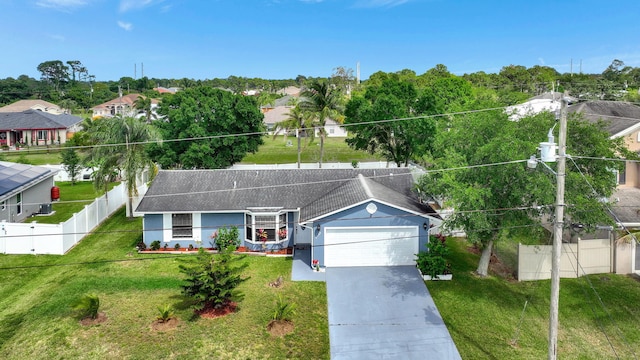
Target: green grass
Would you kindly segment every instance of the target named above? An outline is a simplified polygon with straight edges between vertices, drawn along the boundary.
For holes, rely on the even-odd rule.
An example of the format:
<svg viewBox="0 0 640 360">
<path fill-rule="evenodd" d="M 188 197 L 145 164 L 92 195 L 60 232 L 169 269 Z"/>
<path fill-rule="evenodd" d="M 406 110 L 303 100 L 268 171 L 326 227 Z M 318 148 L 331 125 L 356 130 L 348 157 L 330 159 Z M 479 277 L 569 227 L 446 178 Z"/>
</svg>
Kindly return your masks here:
<svg viewBox="0 0 640 360">
<path fill-rule="evenodd" d="M 255 154 L 247 154 L 241 162 L 247 164 L 280 164 L 297 162 L 297 138 L 280 136 L 275 139 L 271 136 L 264 136 L 264 143 Z M 351 149 L 346 143 L 344 138 L 326 138 L 325 145 L 324 162 L 337 162 L 350 163 L 354 161 L 362 162 L 371 161 L 385 161 L 382 157 L 362 151 Z M 58 149 L 53 148 L 49 149 L 30 148 L 11 152 L 0 152 L 0 159 L 6 161 L 28 163 L 34 165 L 61 164 L 61 158 Z M 315 138 L 313 143 L 304 144 L 306 139 L 303 138 L 302 162 L 318 162 L 320 151 L 320 138 Z M 293 146 L 285 146 L 290 140 Z"/>
<path fill-rule="evenodd" d="M 57 182 L 56 184 L 60 189 L 60 202 L 53 202 L 52 209 L 56 213 L 46 216 L 39 216 L 34 219 L 39 223 L 54 224 L 66 221 L 74 214 L 82 210 L 85 206 L 90 204 L 98 197 L 102 196 L 104 192 L 95 190 L 92 182 L 88 181 L 76 182 L 73 186 L 71 182 Z M 108 190 L 110 190 L 119 183 L 111 183 Z"/>
<path fill-rule="evenodd" d="M 297 163 L 297 139 L 294 137 L 289 137 L 279 136 L 275 139 L 270 136 L 264 136 L 264 143 L 255 154 L 248 154 L 242 161 L 242 163 L 249 164 L 272 164 Z M 344 138 L 326 138 L 324 148 L 324 157 L 323 162 L 337 162 L 350 163 L 353 161 L 363 162 L 368 161 L 384 161 L 381 157 L 373 155 L 363 151 L 352 150 L 346 143 Z M 320 139 L 316 138 L 313 143 L 304 145 L 305 140 L 303 137 L 303 149 L 301 153 L 301 161 L 306 163 L 319 161 L 320 147 Z M 291 141 L 292 146 L 286 146 L 288 141 Z"/>
<path fill-rule="evenodd" d="M 27 149 L 22 149 L 18 151 L 13 151 L 9 152 L 5 151 L 0 152 L 0 159 L 4 161 L 24 163 L 34 165 L 61 164 L 61 159 L 58 147 L 53 147 L 49 149 L 31 147 Z"/>
<path fill-rule="evenodd" d="M 221 359 L 280 359 L 285 358 L 328 359 L 329 353 L 326 294 L 324 283 L 286 281 L 283 287 L 277 289 L 267 285 L 281 275 L 286 279 L 290 278 L 291 260 L 283 258 L 247 257 L 248 267 L 245 273 L 252 278 L 240 286 L 246 295 L 237 313 L 218 319 L 195 319 L 180 293 L 183 276 L 177 266 L 191 255 L 140 255 L 132 250 L 141 233 L 141 219 L 128 220 L 122 209 L 64 256 L 37 255 L 0 255 L 0 359 L 147 359 L 151 358 L 196 359 L 204 358 Z M 274 311 L 278 294 L 297 304 L 298 311 L 294 317 L 295 331 L 281 338 L 273 338 L 266 332 L 266 326 Z M 86 293 L 94 293 L 100 297 L 100 310 L 107 315 L 107 322 L 87 327 L 81 326 L 72 309 L 73 302 Z M 157 317 L 157 308 L 166 305 L 172 306 L 180 323 L 175 330 L 156 332 L 149 327 Z"/>
<path fill-rule="evenodd" d="M 507 281 L 493 275 L 483 279 L 472 274 L 477 265 L 478 256 L 468 252 L 466 242 L 460 240 L 449 241 L 452 247 L 453 282 L 427 282 L 428 288 L 463 359 L 544 359 L 547 354 L 548 325 L 550 281 L 526 282 Z M 630 277 L 612 274 L 603 274 L 574 279 L 562 279 L 560 296 L 558 358 L 565 359 L 623 359 L 636 358 L 640 352 L 640 306 L 640 283 Z M 526 301 L 527 307 L 521 322 L 519 321 Z M 603 307 L 597 297 L 602 299 Z"/>
</svg>

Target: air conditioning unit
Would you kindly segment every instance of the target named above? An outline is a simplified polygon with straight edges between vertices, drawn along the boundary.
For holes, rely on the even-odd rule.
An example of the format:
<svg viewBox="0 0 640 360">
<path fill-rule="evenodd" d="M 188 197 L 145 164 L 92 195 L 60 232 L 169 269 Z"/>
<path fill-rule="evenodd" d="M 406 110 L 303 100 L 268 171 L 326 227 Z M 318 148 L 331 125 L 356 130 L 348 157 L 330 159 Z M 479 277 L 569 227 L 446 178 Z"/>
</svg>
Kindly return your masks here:
<svg viewBox="0 0 640 360">
<path fill-rule="evenodd" d="M 52 211 L 52 205 L 51 203 L 47 203 L 45 204 L 41 204 L 40 207 L 39 213 L 42 214 L 50 214 Z"/>
</svg>

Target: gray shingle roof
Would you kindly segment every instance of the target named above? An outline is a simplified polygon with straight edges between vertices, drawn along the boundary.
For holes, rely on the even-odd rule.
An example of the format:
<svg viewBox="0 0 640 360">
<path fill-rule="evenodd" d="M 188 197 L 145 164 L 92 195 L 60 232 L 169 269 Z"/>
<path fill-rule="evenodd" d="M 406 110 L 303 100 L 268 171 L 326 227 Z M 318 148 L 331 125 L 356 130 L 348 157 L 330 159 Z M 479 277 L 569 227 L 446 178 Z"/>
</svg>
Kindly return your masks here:
<svg viewBox="0 0 640 360">
<path fill-rule="evenodd" d="M 426 205 L 420 204 L 412 191 L 413 179 L 410 169 L 402 168 L 392 169 L 291 169 L 269 170 L 168 170 L 160 171 L 137 209 L 138 212 L 150 213 L 167 212 L 185 212 L 242 211 L 255 207 L 290 209 L 294 210 L 300 208 L 301 221 L 312 219 L 353 205 L 370 199 L 374 199 L 418 213 L 428 213 L 435 216 L 435 211 Z"/>
<path fill-rule="evenodd" d="M 28 111 L 18 112 L 0 113 L 0 130 L 4 130 L 55 129 L 67 129 L 83 120 L 79 117 L 67 114 L 63 114 L 57 115 L 35 110 L 26 110 Z"/>
<path fill-rule="evenodd" d="M 616 216 L 616 221 L 619 221 L 623 223 L 640 223 L 640 189 L 636 188 L 618 188 L 612 196 L 609 206 Z"/>
<path fill-rule="evenodd" d="M 595 122 L 602 120 L 606 125 L 606 129 L 612 136 L 621 132 L 637 124 L 640 119 L 640 107 L 628 102 L 614 101 L 589 101 L 568 107 L 568 112 L 580 112 L 584 114 L 585 118 L 591 122 Z"/>
<path fill-rule="evenodd" d="M 48 175 L 52 176 L 56 173 L 52 170 L 47 168 L 0 161 L 0 199 L 4 198 L 8 194 L 17 189 L 35 182 L 39 182 L 40 179 L 44 179 Z"/>
</svg>

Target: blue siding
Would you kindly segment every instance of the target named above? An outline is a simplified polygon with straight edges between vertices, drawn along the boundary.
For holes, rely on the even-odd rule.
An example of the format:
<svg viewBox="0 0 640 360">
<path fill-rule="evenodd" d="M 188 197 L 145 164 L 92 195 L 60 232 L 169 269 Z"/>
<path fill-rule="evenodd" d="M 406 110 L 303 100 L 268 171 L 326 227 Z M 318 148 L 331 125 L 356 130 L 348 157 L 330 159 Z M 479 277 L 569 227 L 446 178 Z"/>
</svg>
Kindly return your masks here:
<svg viewBox="0 0 640 360">
<path fill-rule="evenodd" d="M 215 247 L 215 245 L 211 236 L 214 232 L 220 228 L 225 227 L 229 228 L 235 225 L 238 229 L 241 246 L 245 238 L 245 225 L 244 227 L 245 217 L 244 213 L 214 213 L 201 214 L 201 231 L 202 247 Z"/>
<path fill-rule="evenodd" d="M 318 220 L 312 226 L 314 235 L 313 239 L 312 258 L 320 260 L 320 265 L 324 267 L 324 227 L 345 227 L 368 226 L 418 226 L 419 232 L 419 251 L 426 251 L 426 245 L 428 241 L 428 234 L 430 223 L 428 218 L 412 214 L 396 208 L 392 207 L 374 201 L 370 201 L 376 204 L 378 210 L 372 216 L 366 211 L 366 207 L 370 202 L 365 203 Z M 316 231 L 316 226 L 320 224 L 320 232 Z M 427 225 L 427 229 L 422 228 L 425 222 Z"/>
<path fill-rule="evenodd" d="M 145 214 L 143 219 L 144 225 L 143 240 L 148 248 L 152 241 L 157 240 L 163 242 L 163 214 Z"/>
</svg>

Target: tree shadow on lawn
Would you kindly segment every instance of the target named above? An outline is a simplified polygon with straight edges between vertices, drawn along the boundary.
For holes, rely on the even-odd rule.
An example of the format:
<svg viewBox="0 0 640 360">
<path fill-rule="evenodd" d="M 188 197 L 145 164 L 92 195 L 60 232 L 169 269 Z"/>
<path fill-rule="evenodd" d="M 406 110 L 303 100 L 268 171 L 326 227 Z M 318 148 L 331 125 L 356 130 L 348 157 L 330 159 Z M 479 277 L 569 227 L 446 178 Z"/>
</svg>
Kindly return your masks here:
<svg viewBox="0 0 640 360">
<path fill-rule="evenodd" d="M 455 326 L 447 323 L 447 328 L 450 333 L 453 334 L 455 333 L 459 338 L 463 338 L 465 343 L 468 345 L 470 345 L 486 355 L 485 359 L 491 359 L 498 360 L 498 358 L 490 353 L 482 344 L 475 339 L 468 336 L 466 332 L 460 330 Z"/>
</svg>

